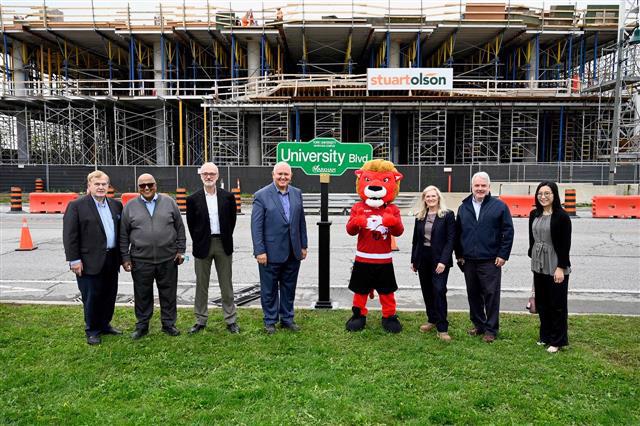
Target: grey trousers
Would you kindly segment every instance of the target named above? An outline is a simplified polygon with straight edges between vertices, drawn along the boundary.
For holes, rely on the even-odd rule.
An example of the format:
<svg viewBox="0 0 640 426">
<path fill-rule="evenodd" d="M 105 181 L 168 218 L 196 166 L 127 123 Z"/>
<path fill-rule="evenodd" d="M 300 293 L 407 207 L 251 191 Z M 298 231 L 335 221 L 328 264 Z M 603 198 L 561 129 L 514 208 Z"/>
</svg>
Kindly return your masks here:
<svg viewBox="0 0 640 426">
<path fill-rule="evenodd" d="M 206 325 L 208 318 L 208 294 L 212 262 L 214 262 L 220 288 L 225 322 L 228 324 L 236 323 L 237 319 L 236 307 L 234 300 L 232 281 L 232 255 L 226 255 L 220 238 L 211 238 L 211 242 L 208 254 L 206 258 L 195 258 L 196 288 L 194 311 L 197 324 Z"/>
</svg>

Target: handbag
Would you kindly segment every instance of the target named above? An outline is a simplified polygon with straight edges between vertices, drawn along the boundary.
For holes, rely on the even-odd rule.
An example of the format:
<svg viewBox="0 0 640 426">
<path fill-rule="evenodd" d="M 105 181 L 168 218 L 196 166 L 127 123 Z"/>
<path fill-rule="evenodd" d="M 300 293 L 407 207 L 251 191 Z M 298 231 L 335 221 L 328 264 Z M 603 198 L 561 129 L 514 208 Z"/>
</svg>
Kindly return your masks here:
<svg viewBox="0 0 640 426">
<path fill-rule="evenodd" d="M 532 314 L 537 314 L 536 304 L 535 299 L 535 289 L 532 285 L 532 290 L 531 295 L 528 299 L 528 304 L 527 302 L 526 309 Z"/>
</svg>

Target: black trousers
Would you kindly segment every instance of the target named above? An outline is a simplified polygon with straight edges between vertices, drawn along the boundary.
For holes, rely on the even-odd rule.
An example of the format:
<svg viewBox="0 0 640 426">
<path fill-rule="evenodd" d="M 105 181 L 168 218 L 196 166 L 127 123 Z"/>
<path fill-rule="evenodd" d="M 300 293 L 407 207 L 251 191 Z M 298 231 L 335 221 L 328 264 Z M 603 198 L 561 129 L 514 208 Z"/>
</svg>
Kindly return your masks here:
<svg viewBox="0 0 640 426">
<path fill-rule="evenodd" d="M 81 293 L 83 304 L 85 327 L 85 332 L 87 336 L 97 336 L 102 332 L 109 328 L 113 316 L 118 286 L 119 263 L 117 253 L 115 249 L 107 252 L 105 263 L 100 273 L 96 275 L 83 274 L 77 278 L 78 287 Z"/>
<path fill-rule="evenodd" d="M 147 329 L 153 313 L 154 298 L 153 297 L 153 285 L 154 279 L 158 289 L 159 299 L 161 310 L 161 321 L 163 327 L 175 326 L 177 318 L 177 288 L 178 268 L 173 259 L 171 260 L 157 264 L 137 261 L 133 259 L 131 272 L 133 281 L 135 314 L 137 319 L 136 329 Z"/>
<path fill-rule="evenodd" d="M 568 285 L 569 275 L 565 275 L 563 283 L 558 284 L 553 281 L 553 276 L 544 274 L 534 273 L 534 281 L 536 305 L 540 321 L 540 341 L 552 346 L 560 347 L 568 345 Z"/>
<path fill-rule="evenodd" d="M 470 309 L 470 318 L 476 329 L 480 332 L 496 336 L 499 329 L 499 317 L 501 282 L 501 269 L 495 265 L 495 260 L 478 261 L 470 260 L 466 260 L 464 266 L 464 272 Z"/>
<path fill-rule="evenodd" d="M 434 260 L 431 247 L 423 247 L 421 253 L 420 266 L 418 270 L 420 285 L 426 308 L 427 319 L 429 323 L 435 324 L 438 332 L 448 332 L 447 309 L 447 300 L 446 298 L 449 269 L 448 265 L 441 274 L 436 274 L 435 269 L 438 263 Z"/>
</svg>

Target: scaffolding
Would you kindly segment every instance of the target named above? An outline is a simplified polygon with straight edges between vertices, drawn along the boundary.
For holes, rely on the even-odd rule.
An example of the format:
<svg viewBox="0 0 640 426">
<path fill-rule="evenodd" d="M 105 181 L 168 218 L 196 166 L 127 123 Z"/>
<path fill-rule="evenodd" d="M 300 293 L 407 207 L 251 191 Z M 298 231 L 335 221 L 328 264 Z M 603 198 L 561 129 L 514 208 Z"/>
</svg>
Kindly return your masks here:
<svg viewBox="0 0 640 426">
<path fill-rule="evenodd" d="M 244 117 L 239 110 L 233 110 L 218 108 L 210 108 L 210 128 L 211 140 L 209 152 L 211 160 L 217 164 L 222 165 L 241 165 L 245 164 L 246 153 L 245 144 L 245 127 L 243 121 Z"/>
<path fill-rule="evenodd" d="M 472 131 L 473 142 L 472 153 L 472 163 L 498 163 L 500 154 L 500 140 L 501 110 L 494 111 L 475 108 L 473 112 Z"/>
<path fill-rule="evenodd" d="M 422 107 L 417 113 L 418 117 L 417 134 L 418 132 L 417 143 L 412 144 L 413 149 L 410 152 L 410 164 L 444 164 L 446 161 L 446 139 L 447 115 L 445 110 L 430 110 Z"/>
<path fill-rule="evenodd" d="M 321 137 L 334 138 L 341 141 L 342 125 L 342 112 L 339 108 L 329 109 L 318 109 L 315 109 L 314 124 L 315 122 L 315 137 Z"/>
<path fill-rule="evenodd" d="M 363 110 L 362 141 L 370 144 L 373 148 L 373 158 L 390 159 L 390 113 L 388 109 L 375 109 L 365 107 Z"/>
<path fill-rule="evenodd" d="M 289 111 L 286 109 L 273 109 L 263 108 L 261 111 L 262 135 L 261 152 L 263 165 L 274 165 L 276 162 L 276 149 L 279 142 L 290 140 L 288 129 L 289 129 Z"/>
<path fill-rule="evenodd" d="M 115 105 L 113 108 L 114 116 L 115 165 L 161 165 L 174 164 L 174 148 L 173 138 L 174 134 L 173 123 L 173 111 L 169 105 L 164 104 L 158 108 L 143 111 L 139 111 Z"/>
</svg>

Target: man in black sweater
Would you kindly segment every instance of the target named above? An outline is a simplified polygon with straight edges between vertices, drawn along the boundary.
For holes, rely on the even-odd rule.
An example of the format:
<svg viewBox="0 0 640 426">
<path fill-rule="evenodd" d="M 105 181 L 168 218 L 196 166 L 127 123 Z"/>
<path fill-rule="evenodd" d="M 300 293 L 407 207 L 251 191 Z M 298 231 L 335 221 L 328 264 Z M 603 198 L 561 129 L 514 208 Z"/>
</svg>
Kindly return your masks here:
<svg viewBox="0 0 640 426">
<path fill-rule="evenodd" d="M 485 342 L 490 343 L 494 341 L 498 333 L 501 283 L 501 269 L 509 258 L 513 243 L 514 231 L 512 219 L 509 209 L 502 201 L 490 195 L 490 176 L 485 172 L 478 172 L 471 178 L 472 195 L 464 199 L 458 210 L 456 225 L 457 234 L 455 251 L 458 264 L 464 272 L 470 309 L 470 318 L 474 327 L 467 332 L 471 335 L 482 335 Z"/>
</svg>

